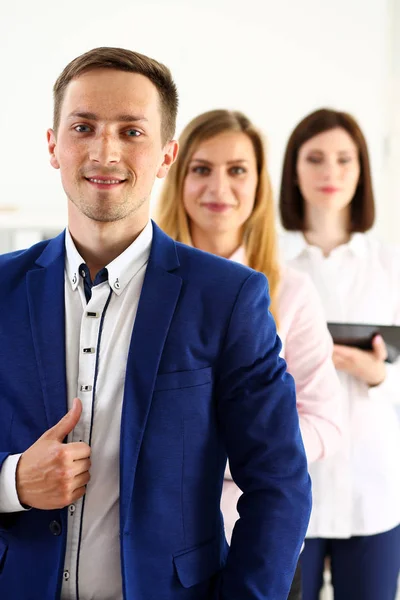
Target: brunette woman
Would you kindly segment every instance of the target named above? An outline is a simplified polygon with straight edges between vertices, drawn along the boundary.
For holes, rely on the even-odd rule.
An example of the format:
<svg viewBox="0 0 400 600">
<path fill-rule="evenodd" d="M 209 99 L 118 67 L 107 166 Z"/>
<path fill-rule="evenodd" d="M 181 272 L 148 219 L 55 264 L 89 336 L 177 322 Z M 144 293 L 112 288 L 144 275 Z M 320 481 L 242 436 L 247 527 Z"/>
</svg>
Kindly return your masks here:
<svg viewBox="0 0 400 600">
<path fill-rule="evenodd" d="M 334 345 L 333 359 L 342 383 L 341 400 L 344 418 L 344 437 L 339 452 L 324 461 L 310 465 L 313 488 L 313 510 L 302 560 L 304 600 L 319 600 L 325 557 L 330 558 L 335 600 L 395 600 L 400 564 L 400 430 L 395 408 L 400 399 L 400 363 L 388 364 L 385 343 L 379 335 L 372 340 L 372 350 Z M 367 146 L 363 133 L 354 118 L 343 112 L 322 109 L 310 114 L 297 125 L 289 139 L 284 160 L 280 198 L 280 211 L 283 225 L 288 232 L 283 238 L 282 248 L 290 265 L 311 276 L 322 300 L 327 321 L 345 323 L 400 324 L 400 253 L 366 235 L 374 222 L 374 203 Z"/>
</svg>

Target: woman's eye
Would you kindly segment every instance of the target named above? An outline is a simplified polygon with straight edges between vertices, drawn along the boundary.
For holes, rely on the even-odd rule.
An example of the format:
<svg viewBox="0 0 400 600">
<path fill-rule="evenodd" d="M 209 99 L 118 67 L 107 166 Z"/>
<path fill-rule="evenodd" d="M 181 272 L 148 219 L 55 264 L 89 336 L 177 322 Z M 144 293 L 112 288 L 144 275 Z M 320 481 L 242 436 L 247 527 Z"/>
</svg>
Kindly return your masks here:
<svg viewBox="0 0 400 600">
<path fill-rule="evenodd" d="M 190 170 L 194 173 L 200 175 L 206 175 L 210 173 L 210 171 L 209 167 L 203 166 L 195 166 Z"/>
<path fill-rule="evenodd" d="M 246 173 L 246 170 L 241 166 L 233 166 L 235 167 L 231 167 L 230 172 L 231 174 L 236 175 L 240 175 Z"/>
<path fill-rule="evenodd" d="M 338 164 L 346 164 L 350 162 L 351 162 L 352 159 L 349 157 L 342 157 L 344 158 L 340 158 L 338 162 L 340 163 Z"/>
<path fill-rule="evenodd" d="M 83 132 L 84 133 L 90 131 L 90 127 L 86 125 L 78 125 L 74 127 L 75 131 L 79 132 Z"/>
<path fill-rule="evenodd" d="M 130 129 L 126 131 L 127 136 L 130 137 L 137 137 L 141 136 L 141 132 L 135 129 Z"/>
<path fill-rule="evenodd" d="M 307 161 L 313 164 L 320 164 L 322 161 L 321 157 L 311 156 L 307 158 Z"/>
</svg>

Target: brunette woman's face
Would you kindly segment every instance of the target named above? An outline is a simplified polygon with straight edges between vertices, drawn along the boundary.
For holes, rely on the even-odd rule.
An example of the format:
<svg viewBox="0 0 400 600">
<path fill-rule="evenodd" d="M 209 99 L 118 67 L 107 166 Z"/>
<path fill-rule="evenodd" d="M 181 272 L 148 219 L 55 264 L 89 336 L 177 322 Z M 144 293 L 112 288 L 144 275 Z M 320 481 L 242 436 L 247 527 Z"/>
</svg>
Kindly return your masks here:
<svg viewBox="0 0 400 600">
<path fill-rule="evenodd" d="M 189 218 L 192 236 L 198 229 L 207 235 L 231 233 L 237 235 L 245 222 L 250 216 L 254 207 L 258 178 L 256 158 L 252 140 L 243 132 L 225 132 L 206 140 L 198 145 L 194 152 L 189 164 L 183 187 L 183 204 Z"/>
<path fill-rule="evenodd" d="M 299 149 L 296 167 L 298 185 L 305 202 L 306 207 L 330 211 L 341 211 L 349 205 L 354 197 L 360 176 L 360 165 L 357 147 L 353 139 L 345 129 L 338 127 L 314 136 L 305 142 Z"/>
</svg>

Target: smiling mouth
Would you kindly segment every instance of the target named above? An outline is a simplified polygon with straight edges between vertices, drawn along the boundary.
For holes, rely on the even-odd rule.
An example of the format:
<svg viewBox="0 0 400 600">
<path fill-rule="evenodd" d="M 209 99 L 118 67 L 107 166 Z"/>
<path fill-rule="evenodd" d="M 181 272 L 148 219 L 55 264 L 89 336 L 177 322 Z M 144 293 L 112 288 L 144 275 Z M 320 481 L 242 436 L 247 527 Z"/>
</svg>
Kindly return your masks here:
<svg viewBox="0 0 400 600">
<path fill-rule="evenodd" d="M 232 208 L 233 206 L 229 204 L 217 203 L 203 203 L 202 206 L 214 212 L 223 212 L 227 210 Z"/>
<path fill-rule="evenodd" d="M 88 182 L 93 183 L 99 185 L 107 185 L 105 186 L 117 185 L 125 182 L 126 180 L 115 179 L 109 178 L 111 179 L 95 178 L 85 177 L 85 178 Z"/>
</svg>

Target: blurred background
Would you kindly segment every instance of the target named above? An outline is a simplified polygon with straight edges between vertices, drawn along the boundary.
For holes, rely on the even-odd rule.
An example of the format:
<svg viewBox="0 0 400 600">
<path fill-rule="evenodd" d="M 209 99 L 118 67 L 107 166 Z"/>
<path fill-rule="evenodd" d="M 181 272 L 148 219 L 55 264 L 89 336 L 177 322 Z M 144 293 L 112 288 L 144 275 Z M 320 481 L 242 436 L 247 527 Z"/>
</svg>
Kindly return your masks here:
<svg viewBox="0 0 400 600">
<path fill-rule="evenodd" d="M 322 106 L 348 111 L 356 117 L 366 135 L 371 154 L 378 215 L 374 234 L 396 243 L 398 235 L 400 184 L 400 118 L 398 109 L 400 97 L 400 0 L 337 0 L 333 3 L 319 0 L 249 0 L 245 2 L 236 0 L 154 0 L 107 2 L 103 0 L 71 0 L 67 3 L 55 3 L 48 0 L 18 0 L 14 3 L 2 3 L 0 11 L 1 77 L 0 111 L 2 143 L 0 147 L 3 181 L 0 199 L 0 252 L 29 245 L 62 229 L 66 222 L 66 204 L 58 173 L 49 166 L 45 131 L 52 123 L 52 85 L 64 66 L 76 56 L 95 46 L 122 46 L 142 52 L 163 62 L 171 68 L 180 92 L 180 109 L 177 134 L 192 117 L 205 110 L 222 107 L 243 110 L 262 129 L 268 141 L 270 170 L 275 192 L 278 188 L 283 151 L 289 132 L 304 115 Z M 154 190 L 153 203 L 157 201 L 160 184 Z"/>
<path fill-rule="evenodd" d="M 59 4 L 49 0 L 2 2 L 0 10 L 1 80 L 0 107 L 0 154 L 3 176 L 0 204 L 0 252 L 24 247 L 62 231 L 66 224 L 66 204 L 58 173 L 49 166 L 45 132 L 52 124 L 52 86 L 64 66 L 76 56 L 96 46 L 121 46 L 141 52 L 169 65 L 181 93 L 177 135 L 189 120 L 199 113 L 214 108 L 228 108 L 242 110 L 262 129 L 268 142 L 270 168 L 275 194 L 278 190 L 283 152 L 290 130 L 308 113 L 320 107 L 329 107 L 350 112 L 356 117 L 366 135 L 371 155 L 378 218 L 373 234 L 395 244 L 400 235 L 400 0 L 338 0 L 331 2 L 316 0 L 173 0 L 120 0 L 116 2 L 101 0 L 72 0 Z M 152 200 L 156 204 L 160 186 L 158 182 Z M 323 598 L 332 598 L 327 585 Z"/>
</svg>

